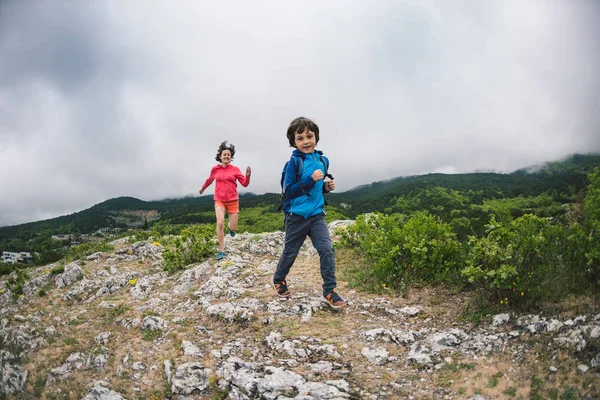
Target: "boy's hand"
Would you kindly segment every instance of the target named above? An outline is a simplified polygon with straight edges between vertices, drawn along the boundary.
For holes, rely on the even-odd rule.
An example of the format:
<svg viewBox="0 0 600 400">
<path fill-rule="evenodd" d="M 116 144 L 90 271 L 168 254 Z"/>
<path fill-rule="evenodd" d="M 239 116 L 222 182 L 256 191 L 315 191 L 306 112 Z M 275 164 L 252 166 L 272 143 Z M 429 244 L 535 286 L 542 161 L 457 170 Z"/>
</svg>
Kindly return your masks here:
<svg viewBox="0 0 600 400">
<path fill-rule="evenodd" d="M 334 180 L 330 180 L 326 182 L 325 182 L 327 189 L 327 191 L 331 191 L 335 190 L 335 184 Z"/>
<path fill-rule="evenodd" d="M 319 169 L 318 169 L 314 171 L 312 175 L 312 179 L 316 182 L 323 179 L 324 177 L 323 172 Z"/>
</svg>

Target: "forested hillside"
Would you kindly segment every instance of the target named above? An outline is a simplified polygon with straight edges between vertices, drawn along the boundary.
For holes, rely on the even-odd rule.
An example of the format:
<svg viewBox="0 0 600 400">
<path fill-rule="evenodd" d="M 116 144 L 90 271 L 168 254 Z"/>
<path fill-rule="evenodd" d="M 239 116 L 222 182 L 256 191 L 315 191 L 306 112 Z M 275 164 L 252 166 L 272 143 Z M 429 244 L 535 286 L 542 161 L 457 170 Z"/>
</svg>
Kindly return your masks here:
<svg viewBox="0 0 600 400">
<path fill-rule="evenodd" d="M 419 211 L 426 211 L 451 225 L 456 234 L 462 239 L 471 234 L 481 234 L 493 214 L 498 221 L 506 222 L 528 213 L 543 217 L 564 219 L 580 217 L 580 208 L 585 192 L 587 176 L 595 166 L 600 166 L 600 154 L 576 155 L 559 162 L 552 162 L 542 166 L 524 168 L 509 174 L 489 173 L 447 174 L 432 174 L 398 178 L 383 182 L 376 182 L 341 193 L 328 194 L 328 220 L 356 218 L 360 214 L 375 212 L 409 215 Z M 155 228 L 163 232 L 177 233 L 188 224 L 214 224 L 213 200 L 211 195 L 158 201 L 144 201 L 130 197 L 122 197 L 108 200 L 81 212 L 42 221 L 0 228 L 0 251 L 27 251 L 35 253 L 36 262 L 42 263 L 58 259 L 68 248 L 67 243 L 50 239 L 53 234 L 90 234 L 101 228 Z M 242 195 L 240 222 L 240 230 L 256 233 L 283 229 L 283 218 L 277 210 L 281 194 L 268 193 L 260 195 L 248 194 Z"/>
</svg>

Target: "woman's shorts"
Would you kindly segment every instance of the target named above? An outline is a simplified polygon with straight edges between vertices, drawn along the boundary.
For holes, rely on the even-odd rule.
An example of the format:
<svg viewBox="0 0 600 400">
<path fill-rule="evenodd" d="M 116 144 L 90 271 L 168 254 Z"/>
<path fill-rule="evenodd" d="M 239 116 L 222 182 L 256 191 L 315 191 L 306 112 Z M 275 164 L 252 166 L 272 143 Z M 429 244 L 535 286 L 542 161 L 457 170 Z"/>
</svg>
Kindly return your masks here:
<svg viewBox="0 0 600 400">
<path fill-rule="evenodd" d="M 227 212 L 229 214 L 235 214 L 239 213 L 239 200 L 234 200 L 226 202 L 215 200 L 215 208 L 220 207 L 220 208 L 224 208 Z"/>
</svg>

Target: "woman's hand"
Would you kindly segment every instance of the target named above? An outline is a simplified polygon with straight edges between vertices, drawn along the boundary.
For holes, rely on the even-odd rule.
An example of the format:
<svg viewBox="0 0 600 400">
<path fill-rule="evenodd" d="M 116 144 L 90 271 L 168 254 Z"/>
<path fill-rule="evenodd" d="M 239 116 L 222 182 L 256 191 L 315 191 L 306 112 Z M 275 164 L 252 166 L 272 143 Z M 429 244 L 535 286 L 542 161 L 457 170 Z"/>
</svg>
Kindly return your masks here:
<svg viewBox="0 0 600 400">
<path fill-rule="evenodd" d="M 251 167 L 249 166 L 247 166 L 246 171 L 246 176 L 250 176 L 251 174 Z"/>
<path fill-rule="evenodd" d="M 204 191 L 202 188 L 200 191 L 199 189 L 199 194 L 202 195 Z"/>
</svg>

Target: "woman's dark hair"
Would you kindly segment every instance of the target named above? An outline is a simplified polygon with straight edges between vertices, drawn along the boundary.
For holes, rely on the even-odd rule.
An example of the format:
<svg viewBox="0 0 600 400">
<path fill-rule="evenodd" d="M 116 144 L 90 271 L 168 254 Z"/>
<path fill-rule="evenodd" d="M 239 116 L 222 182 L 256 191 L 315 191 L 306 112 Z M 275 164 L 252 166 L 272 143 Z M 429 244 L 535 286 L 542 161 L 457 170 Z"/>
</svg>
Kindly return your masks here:
<svg viewBox="0 0 600 400">
<path fill-rule="evenodd" d="M 219 146 L 218 151 L 216 155 L 216 161 L 221 162 L 221 158 L 220 160 L 221 155 L 224 150 L 229 150 L 231 154 L 231 160 L 233 160 L 235 153 L 235 146 L 231 144 L 227 147 L 227 140 L 224 140 Z"/>
<path fill-rule="evenodd" d="M 319 129 L 316 123 L 311 120 L 311 119 L 303 117 L 298 117 L 291 122 L 288 128 L 287 132 L 287 136 L 289 143 L 291 147 L 295 147 L 295 134 L 304 132 L 307 129 L 315 133 L 316 144 L 319 140 Z"/>
</svg>

